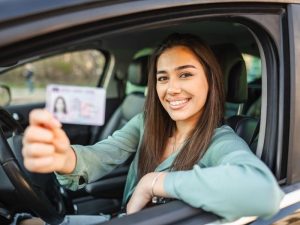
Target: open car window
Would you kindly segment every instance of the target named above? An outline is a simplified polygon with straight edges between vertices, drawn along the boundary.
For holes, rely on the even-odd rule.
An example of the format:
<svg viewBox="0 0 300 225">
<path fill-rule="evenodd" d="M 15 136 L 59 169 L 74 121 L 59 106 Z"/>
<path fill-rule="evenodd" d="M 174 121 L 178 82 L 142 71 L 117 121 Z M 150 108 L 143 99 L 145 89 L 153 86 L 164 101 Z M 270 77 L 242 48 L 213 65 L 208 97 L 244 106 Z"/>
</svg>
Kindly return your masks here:
<svg viewBox="0 0 300 225">
<path fill-rule="evenodd" d="M 44 58 L 39 60 L 24 64 L 21 66 L 0 74 L 0 84 L 3 84 L 9 87 L 11 92 L 11 101 L 10 105 L 20 105 L 24 104 L 44 102 L 46 93 L 46 86 L 51 84 L 75 85 L 79 86 L 96 87 L 102 75 L 106 60 L 104 54 L 97 50 L 83 50 L 79 51 L 62 53 L 57 55 Z"/>
</svg>

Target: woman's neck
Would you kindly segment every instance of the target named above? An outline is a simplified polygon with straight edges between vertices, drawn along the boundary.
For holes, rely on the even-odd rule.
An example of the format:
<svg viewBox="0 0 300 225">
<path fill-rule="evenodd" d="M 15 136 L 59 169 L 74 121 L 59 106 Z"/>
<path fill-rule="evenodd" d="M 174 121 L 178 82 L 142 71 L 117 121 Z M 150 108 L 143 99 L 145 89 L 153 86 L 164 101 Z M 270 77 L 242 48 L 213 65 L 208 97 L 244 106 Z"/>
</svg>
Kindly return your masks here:
<svg viewBox="0 0 300 225">
<path fill-rule="evenodd" d="M 203 112 L 203 110 L 202 108 L 199 112 L 188 118 L 184 120 L 180 120 L 176 121 L 176 125 L 175 138 L 178 140 L 184 141 L 187 138 L 190 133 L 195 127 L 197 123 Z"/>
<path fill-rule="evenodd" d="M 194 128 L 196 124 L 196 122 L 194 121 L 188 121 L 190 122 L 184 121 L 176 121 L 176 126 L 175 137 L 178 142 L 184 142 L 186 138 L 187 138 L 190 133 Z"/>
</svg>

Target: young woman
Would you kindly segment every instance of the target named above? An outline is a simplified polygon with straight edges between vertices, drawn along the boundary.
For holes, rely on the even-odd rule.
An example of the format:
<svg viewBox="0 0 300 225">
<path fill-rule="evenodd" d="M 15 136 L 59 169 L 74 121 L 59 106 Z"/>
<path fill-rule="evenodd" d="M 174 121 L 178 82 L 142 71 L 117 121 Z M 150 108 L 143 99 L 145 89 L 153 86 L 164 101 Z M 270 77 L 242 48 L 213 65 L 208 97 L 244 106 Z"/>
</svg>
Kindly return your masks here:
<svg viewBox="0 0 300 225">
<path fill-rule="evenodd" d="M 107 174 L 135 153 L 135 157 L 130 167 L 125 188 L 123 202 L 128 214 L 136 212 L 145 207 L 155 197 L 161 197 L 179 199 L 195 207 L 200 207 L 223 217 L 229 221 L 243 216 L 259 216 L 264 217 L 272 215 L 278 211 L 280 201 L 283 195 L 275 179 L 269 170 L 250 150 L 246 143 L 234 133 L 230 127 L 222 125 L 224 99 L 222 77 L 218 63 L 209 47 L 196 37 L 188 34 L 172 34 L 156 50 L 151 59 L 148 84 L 148 93 L 146 101 L 144 114 L 137 115 L 122 128 L 107 139 L 90 146 L 71 145 L 59 122 L 55 120 L 51 114 L 44 110 L 34 110 L 30 115 L 30 125 L 25 131 L 23 152 L 25 165 L 28 170 L 41 173 L 56 172 L 58 179 L 62 185 L 74 190 L 98 179 Z"/>
</svg>

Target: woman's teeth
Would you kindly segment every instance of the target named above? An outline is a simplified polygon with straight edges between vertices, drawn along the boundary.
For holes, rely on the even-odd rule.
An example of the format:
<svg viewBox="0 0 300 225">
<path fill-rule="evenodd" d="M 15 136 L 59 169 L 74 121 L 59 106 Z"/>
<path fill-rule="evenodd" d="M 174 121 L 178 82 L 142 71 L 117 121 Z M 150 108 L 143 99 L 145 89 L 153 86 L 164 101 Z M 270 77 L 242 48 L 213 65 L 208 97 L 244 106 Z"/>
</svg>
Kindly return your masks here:
<svg viewBox="0 0 300 225">
<path fill-rule="evenodd" d="M 174 101 L 170 101 L 170 105 L 172 106 L 175 106 L 186 103 L 188 100 L 186 99 L 182 100 Z"/>
</svg>

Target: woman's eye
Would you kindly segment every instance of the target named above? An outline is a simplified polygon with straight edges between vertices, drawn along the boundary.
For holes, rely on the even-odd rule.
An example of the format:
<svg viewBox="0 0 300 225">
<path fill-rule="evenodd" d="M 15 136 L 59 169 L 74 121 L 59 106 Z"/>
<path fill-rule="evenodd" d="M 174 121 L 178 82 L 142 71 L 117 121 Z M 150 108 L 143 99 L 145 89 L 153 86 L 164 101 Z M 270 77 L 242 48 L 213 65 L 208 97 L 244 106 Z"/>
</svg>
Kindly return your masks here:
<svg viewBox="0 0 300 225">
<path fill-rule="evenodd" d="M 160 76 L 162 77 L 159 77 L 158 76 L 157 81 L 163 81 L 167 80 L 167 77 L 165 76 Z"/>
<path fill-rule="evenodd" d="M 182 78 L 186 78 L 192 76 L 192 74 L 190 73 L 183 73 L 179 76 Z"/>
</svg>

